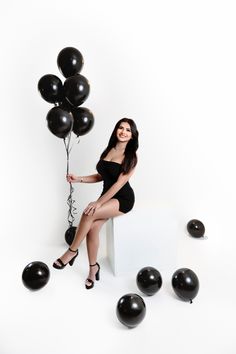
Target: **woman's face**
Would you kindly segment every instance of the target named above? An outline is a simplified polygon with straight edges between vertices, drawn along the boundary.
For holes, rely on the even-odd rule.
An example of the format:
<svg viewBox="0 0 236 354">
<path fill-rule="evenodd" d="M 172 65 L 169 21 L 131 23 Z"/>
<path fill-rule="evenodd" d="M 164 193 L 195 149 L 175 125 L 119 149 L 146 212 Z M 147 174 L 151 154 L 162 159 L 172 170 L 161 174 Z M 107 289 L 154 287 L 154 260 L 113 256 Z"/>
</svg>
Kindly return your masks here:
<svg viewBox="0 0 236 354">
<path fill-rule="evenodd" d="M 123 142 L 128 142 L 132 137 L 131 127 L 130 127 L 129 123 L 125 122 L 121 122 L 117 129 L 116 135 L 118 140 L 118 141 Z"/>
</svg>

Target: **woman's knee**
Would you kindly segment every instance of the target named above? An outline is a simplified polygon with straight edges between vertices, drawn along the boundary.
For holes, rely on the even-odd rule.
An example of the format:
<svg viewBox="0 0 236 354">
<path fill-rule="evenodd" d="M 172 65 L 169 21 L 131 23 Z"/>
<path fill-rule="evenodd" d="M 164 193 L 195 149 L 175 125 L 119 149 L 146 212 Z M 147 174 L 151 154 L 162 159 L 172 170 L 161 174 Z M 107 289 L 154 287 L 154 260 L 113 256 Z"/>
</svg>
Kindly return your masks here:
<svg viewBox="0 0 236 354">
<path fill-rule="evenodd" d="M 118 216 L 123 214 L 124 213 L 119 210 L 119 202 L 116 198 L 112 198 L 101 206 L 100 208 L 96 210 L 93 216 L 94 216 L 94 219 L 108 219 L 112 217 Z"/>
</svg>

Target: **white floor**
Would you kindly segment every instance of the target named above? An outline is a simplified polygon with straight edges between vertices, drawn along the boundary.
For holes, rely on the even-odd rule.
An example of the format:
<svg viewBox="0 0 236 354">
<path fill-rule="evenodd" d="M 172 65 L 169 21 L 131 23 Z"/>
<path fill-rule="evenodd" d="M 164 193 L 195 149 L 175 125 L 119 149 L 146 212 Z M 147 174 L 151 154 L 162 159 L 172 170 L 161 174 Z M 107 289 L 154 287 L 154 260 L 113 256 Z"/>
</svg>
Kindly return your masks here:
<svg viewBox="0 0 236 354">
<path fill-rule="evenodd" d="M 1 289 L 0 354 L 39 354 L 94 353 L 98 354 L 113 353 L 143 353 L 220 354 L 236 354 L 235 323 L 236 314 L 235 289 L 235 267 L 234 252 L 230 244 L 219 242 L 220 238 L 228 237 L 219 230 L 217 235 L 212 229 L 204 240 L 194 239 L 183 232 L 179 250 L 179 267 L 189 267 L 195 271 L 200 280 L 200 291 L 191 305 L 178 299 L 174 294 L 171 287 L 171 277 L 175 270 L 162 271 L 163 286 L 157 294 L 151 297 L 146 297 L 139 292 L 135 282 L 136 274 L 130 274 L 120 277 L 114 277 L 105 256 L 105 242 L 102 243 L 99 260 L 101 265 L 101 279 L 91 291 L 84 288 L 84 280 L 87 275 L 87 262 L 84 244 L 81 248 L 80 254 L 73 267 L 67 266 L 62 272 L 51 267 L 53 260 L 60 255 L 66 246 L 63 242 L 58 246 L 41 244 L 36 246 L 34 242 L 27 242 L 27 247 L 23 247 L 22 239 L 15 242 L 15 248 L 4 246 L 1 257 Z M 142 296 L 146 304 L 146 316 L 141 324 L 133 329 L 127 329 L 117 320 L 115 311 L 117 302 L 122 295 L 131 292 L 137 293 Z M 21 278 L 24 267 L 32 260 L 41 260 L 50 266 L 51 275 L 48 284 L 41 290 L 32 292 L 24 287 Z"/>
</svg>

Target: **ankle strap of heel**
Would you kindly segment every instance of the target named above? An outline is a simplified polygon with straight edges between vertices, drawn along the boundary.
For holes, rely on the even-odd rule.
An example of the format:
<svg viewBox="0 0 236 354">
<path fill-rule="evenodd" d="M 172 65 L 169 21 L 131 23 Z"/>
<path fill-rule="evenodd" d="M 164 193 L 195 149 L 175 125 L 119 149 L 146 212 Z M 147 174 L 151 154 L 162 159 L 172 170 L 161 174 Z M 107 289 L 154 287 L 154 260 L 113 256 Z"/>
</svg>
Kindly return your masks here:
<svg viewBox="0 0 236 354">
<path fill-rule="evenodd" d="M 70 251 L 76 253 L 77 253 L 78 250 L 72 250 L 70 247 L 69 249 Z"/>
<path fill-rule="evenodd" d="M 88 265 L 91 267 L 96 266 L 98 264 L 96 263 L 92 265 Z"/>
</svg>

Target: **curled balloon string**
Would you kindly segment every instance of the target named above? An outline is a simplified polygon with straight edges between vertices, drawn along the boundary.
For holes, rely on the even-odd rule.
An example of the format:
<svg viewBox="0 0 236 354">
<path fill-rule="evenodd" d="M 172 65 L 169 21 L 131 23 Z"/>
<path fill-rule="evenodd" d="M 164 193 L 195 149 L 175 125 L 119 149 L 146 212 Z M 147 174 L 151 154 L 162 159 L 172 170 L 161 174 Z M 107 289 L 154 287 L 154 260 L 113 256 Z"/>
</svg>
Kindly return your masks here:
<svg viewBox="0 0 236 354">
<path fill-rule="evenodd" d="M 73 225 L 73 223 L 75 219 L 74 214 L 76 214 L 76 207 L 74 205 L 75 201 L 72 197 L 72 192 L 73 194 L 74 189 L 71 184 L 70 182 L 70 193 L 67 200 L 67 203 L 69 207 L 68 214 L 68 221 L 69 227 L 72 227 Z"/>
<path fill-rule="evenodd" d="M 76 214 L 76 208 L 74 205 L 75 201 L 72 197 L 73 191 L 74 193 L 74 189 L 71 182 L 70 183 L 70 193 L 67 199 L 67 203 L 69 207 L 68 214 L 68 221 L 69 227 L 72 227 L 75 219 L 74 214 Z M 70 147 L 71 137 L 71 131 L 70 134 L 68 136 L 68 140 L 66 143 L 66 138 L 63 139 L 66 150 L 67 158 L 67 176 L 69 173 L 69 158 L 70 152 L 72 147 Z"/>
</svg>

